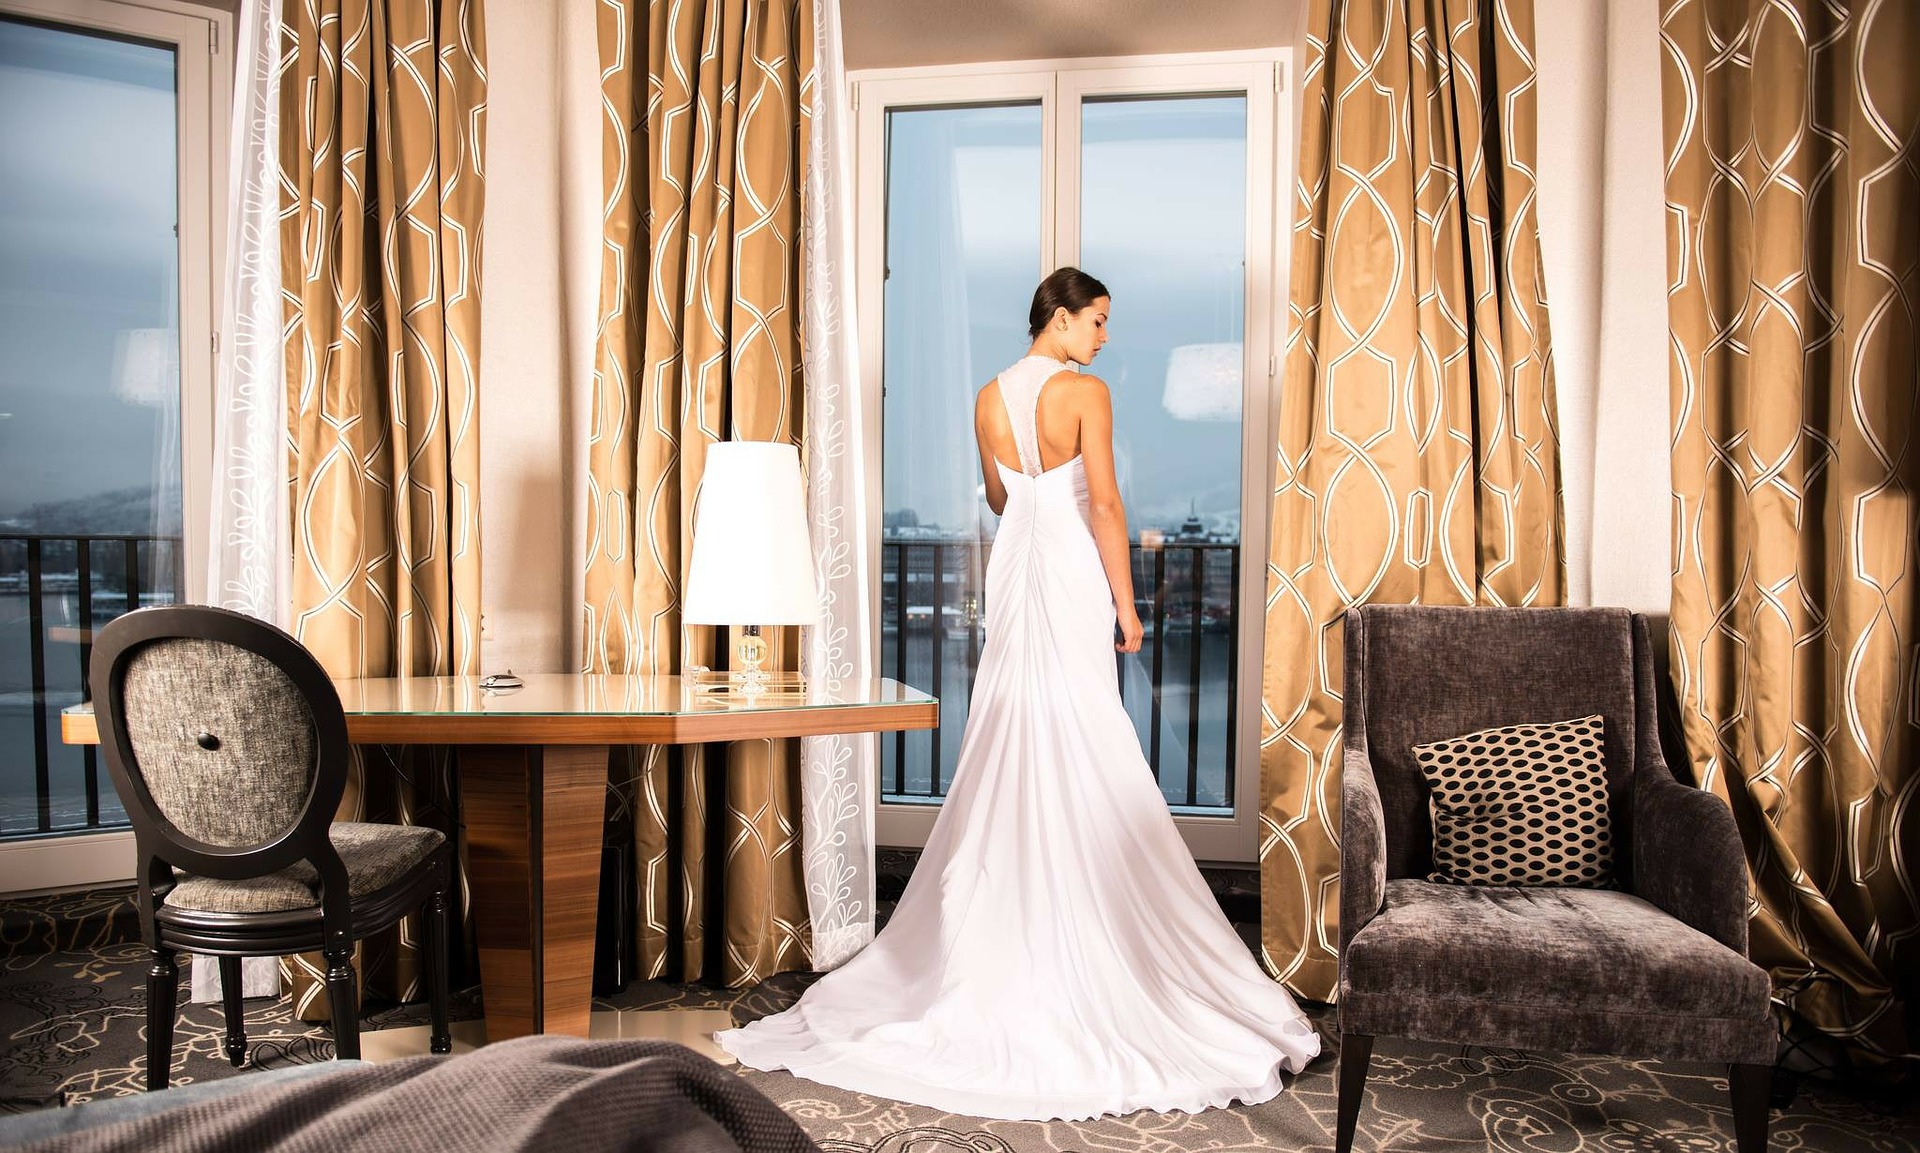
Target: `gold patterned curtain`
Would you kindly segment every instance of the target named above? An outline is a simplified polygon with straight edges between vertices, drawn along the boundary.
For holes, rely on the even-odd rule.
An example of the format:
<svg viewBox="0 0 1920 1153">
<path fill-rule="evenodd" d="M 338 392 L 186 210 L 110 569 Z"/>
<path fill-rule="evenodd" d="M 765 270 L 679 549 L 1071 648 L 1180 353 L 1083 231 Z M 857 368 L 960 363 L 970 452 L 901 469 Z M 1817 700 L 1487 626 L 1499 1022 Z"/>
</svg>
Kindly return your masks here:
<svg viewBox="0 0 1920 1153">
<path fill-rule="evenodd" d="M 1755 888 L 1750 948 L 1791 1013 L 1872 1060 L 1912 1052 L 1920 984 L 1920 683 L 1916 683 L 1916 626 L 1920 626 L 1920 411 L 1915 302 L 1920 299 L 1920 11 L 1913 4 L 1784 0 L 1666 0 L 1662 9 L 1672 396 L 1675 569 L 1670 654 L 1695 781 L 1728 799 L 1742 828 Z"/>
<path fill-rule="evenodd" d="M 1536 114 L 1532 0 L 1312 0 L 1308 19 L 1288 341 L 1267 571 L 1261 741 L 1262 956 L 1269 970 L 1306 998 L 1331 999 L 1337 975 L 1342 612 L 1359 603 L 1562 604 L 1566 585 L 1557 434 L 1533 183 Z"/>
<path fill-rule="evenodd" d="M 583 652 L 587 671 L 673 675 L 692 663 L 724 668 L 729 638 L 679 623 L 694 499 L 709 443 L 735 439 L 797 442 L 801 436 L 800 243 L 805 130 L 802 85 L 813 69 L 812 3 L 807 0 L 604 0 L 597 9 L 604 101 L 604 251 L 590 437 Z M 808 964 L 807 908 L 801 870 L 798 741 L 764 740 L 685 750 L 636 749 L 615 755 L 614 785 L 633 827 L 640 972 L 745 984 Z M 776 666 L 796 668 L 797 629 L 769 631 Z M 716 789 L 724 793 L 724 813 L 710 812 Z M 724 910 L 724 926 L 712 923 L 715 903 Z"/>
<path fill-rule="evenodd" d="M 485 95 L 485 48 L 481 0 L 288 0 L 284 10 L 280 123 L 282 282 L 285 296 L 293 631 L 335 677 L 472 674 L 477 671 L 480 581 L 476 367 Z M 359 750 L 341 819 L 432 823 L 454 838 L 458 823 L 445 750 Z M 395 934 L 362 945 L 362 982 L 405 1000 L 418 988 L 417 927 L 410 916 Z M 316 956 L 294 960 L 290 977 L 297 1009 L 305 1019 L 326 1019 L 322 972 Z"/>
</svg>

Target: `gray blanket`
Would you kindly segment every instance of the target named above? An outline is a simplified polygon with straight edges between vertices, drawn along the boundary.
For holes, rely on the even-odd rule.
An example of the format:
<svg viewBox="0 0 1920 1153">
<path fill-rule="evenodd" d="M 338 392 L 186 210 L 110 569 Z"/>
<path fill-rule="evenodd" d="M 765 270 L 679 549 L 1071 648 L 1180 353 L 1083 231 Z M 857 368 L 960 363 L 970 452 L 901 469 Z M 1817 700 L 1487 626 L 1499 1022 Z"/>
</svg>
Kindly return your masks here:
<svg viewBox="0 0 1920 1153">
<path fill-rule="evenodd" d="M 161 1153 L 165 1151 L 529 1150 L 538 1153 L 596 1153 L 615 1150 L 655 1153 L 817 1153 L 818 1148 L 788 1115 L 732 1072 L 678 1044 L 647 1040 L 592 1041 L 539 1035 L 495 1044 L 458 1057 L 422 1057 L 291 1079 L 260 1078 L 260 1086 L 109 1124 L 90 1127 L 26 1146 L 30 1150 Z"/>
</svg>

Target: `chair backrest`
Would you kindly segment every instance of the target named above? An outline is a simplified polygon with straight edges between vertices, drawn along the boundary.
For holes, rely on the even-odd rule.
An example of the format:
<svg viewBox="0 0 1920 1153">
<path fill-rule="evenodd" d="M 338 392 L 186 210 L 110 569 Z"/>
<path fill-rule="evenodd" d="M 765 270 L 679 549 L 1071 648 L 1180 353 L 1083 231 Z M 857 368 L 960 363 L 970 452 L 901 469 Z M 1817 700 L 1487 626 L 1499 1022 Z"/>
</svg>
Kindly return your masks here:
<svg viewBox="0 0 1920 1153">
<path fill-rule="evenodd" d="M 264 621 L 202 605 L 144 609 L 117 618 L 99 632 L 92 652 L 89 678 L 105 760 L 136 835 L 141 855 L 197 874 L 226 880 L 265 875 L 303 859 L 334 857 L 327 833 L 345 789 L 350 751 L 339 698 L 323 668 L 294 638 Z"/>
<path fill-rule="evenodd" d="M 1652 728 L 1651 684 L 1640 685 L 1645 629 L 1625 608 L 1503 608 L 1367 605 L 1346 612 L 1345 739 L 1364 738 L 1378 789 L 1386 832 L 1387 877 L 1422 877 L 1432 869 L 1429 791 L 1411 746 L 1491 727 L 1602 715 L 1616 875 L 1629 877 L 1633 781 L 1643 740 L 1658 740 Z"/>
</svg>

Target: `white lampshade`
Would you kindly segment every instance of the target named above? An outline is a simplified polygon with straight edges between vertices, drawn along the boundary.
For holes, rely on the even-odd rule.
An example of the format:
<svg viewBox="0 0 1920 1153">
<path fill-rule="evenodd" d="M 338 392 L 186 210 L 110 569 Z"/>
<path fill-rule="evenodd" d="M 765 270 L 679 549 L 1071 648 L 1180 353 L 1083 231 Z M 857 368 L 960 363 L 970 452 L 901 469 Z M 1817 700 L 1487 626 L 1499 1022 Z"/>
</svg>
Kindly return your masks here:
<svg viewBox="0 0 1920 1153">
<path fill-rule="evenodd" d="M 682 613 L 683 623 L 699 625 L 772 625 L 817 623 L 819 608 L 798 451 L 791 443 L 732 441 L 709 446 L 695 510 L 691 562 Z"/>
<path fill-rule="evenodd" d="M 1169 353 L 1162 404 L 1168 413 L 1178 419 L 1192 421 L 1231 421 L 1240 418 L 1242 406 L 1243 346 L 1239 341 L 1175 346 Z"/>
</svg>

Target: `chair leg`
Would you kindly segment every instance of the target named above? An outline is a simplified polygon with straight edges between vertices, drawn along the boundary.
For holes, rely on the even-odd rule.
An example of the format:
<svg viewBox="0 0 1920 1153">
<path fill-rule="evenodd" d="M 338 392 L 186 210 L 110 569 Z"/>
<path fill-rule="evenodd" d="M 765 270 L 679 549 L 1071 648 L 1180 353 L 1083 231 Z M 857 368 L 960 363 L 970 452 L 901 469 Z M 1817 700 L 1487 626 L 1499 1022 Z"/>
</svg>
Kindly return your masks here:
<svg viewBox="0 0 1920 1153">
<path fill-rule="evenodd" d="M 1771 1065 L 1734 1063 L 1729 1066 L 1729 1080 L 1737 1153 L 1764 1153 L 1768 1144 L 1770 1097 L 1774 1070 Z"/>
<path fill-rule="evenodd" d="M 171 1056 L 177 1001 L 179 971 L 173 950 L 157 946 L 150 950 L 150 965 L 147 982 L 147 1015 L 148 1021 L 146 1086 L 149 1091 L 166 1089 L 169 1085 Z"/>
<path fill-rule="evenodd" d="M 1341 1037 L 1340 1066 L 1337 1093 L 1337 1114 L 1336 1153 L 1350 1153 L 1358 1116 L 1362 1102 L 1374 1039 L 1371 1035 L 1343 1033 Z"/>
<path fill-rule="evenodd" d="M 427 978 L 431 1020 L 430 1051 L 436 1054 L 450 1053 L 451 1049 L 449 1022 L 449 941 L 447 899 L 446 892 L 443 888 L 435 891 L 426 905 L 425 928 L 425 943 L 427 951 Z"/>
<path fill-rule="evenodd" d="M 352 952 L 350 947 L 339 951 L 328 950 L 324 955 L 327 962 L 326 982 L 337 1057 L 358 1060 L 360 1052 L 355 975 L 352 966 Z"/>
<path fill-rule="evenodd" d="M 225 1052 L 232 1066 L 238 1068 L 245 1064 L 247 1053 L 243 1000 L 243 988 L 241 958 L 233 956 L 218 957 L 226 1029 L 225 1040 Z"/>
</svg>

